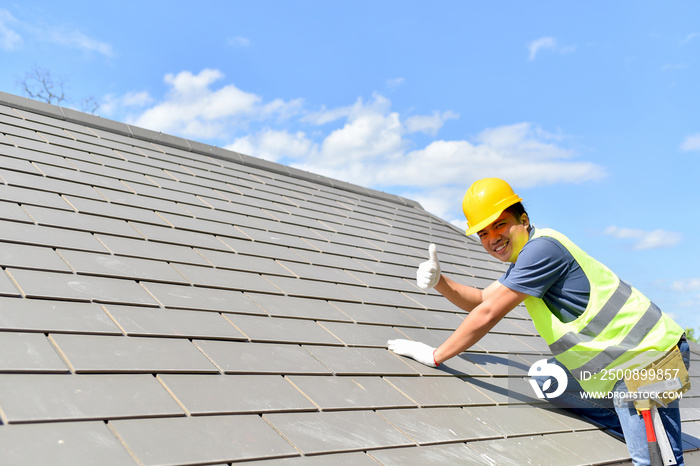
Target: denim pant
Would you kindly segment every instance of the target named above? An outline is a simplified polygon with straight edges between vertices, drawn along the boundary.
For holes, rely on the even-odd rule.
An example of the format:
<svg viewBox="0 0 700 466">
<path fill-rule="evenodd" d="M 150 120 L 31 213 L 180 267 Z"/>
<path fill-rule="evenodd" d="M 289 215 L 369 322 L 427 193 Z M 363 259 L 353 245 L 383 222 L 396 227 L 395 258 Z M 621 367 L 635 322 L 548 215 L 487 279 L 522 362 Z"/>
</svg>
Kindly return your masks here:
<svg viewBox="0 0 700 466">
<path fill-rule="evenodd" d="M 632 402 L 625 401 L 622 397 L 616 396 L 612 399 L 587 399 L 580 396 L 582 390 L 579 384 L 564 366 L 553 358 L 548 362 L 556 364 L 564 369 L 568 377 L 568 383 L 566 391 L 561 395 L 548 401 L 557 406 L 564 408 L 605 427 L 618 436 L 623 436 L 634 464 L 639 466 L 650 465 L 645 425 L 642 416 L 638 414 Z M 681 435 L 681 419 L 678 400 L 669 404 L 667 408 L 659 407 L 658 410 L 677 461 L 678 466 L 684 465 Z M 684 336 L 679 342 L 678 346 L 682 355 L 686 368 L 688 368 L 690 359 L 689 346 Z M 619 380 L 613 388 L 614 392 L 627 392 L 624 380 Z M 540 388 L 547 378 L 536 378 Z"/>
</svg>

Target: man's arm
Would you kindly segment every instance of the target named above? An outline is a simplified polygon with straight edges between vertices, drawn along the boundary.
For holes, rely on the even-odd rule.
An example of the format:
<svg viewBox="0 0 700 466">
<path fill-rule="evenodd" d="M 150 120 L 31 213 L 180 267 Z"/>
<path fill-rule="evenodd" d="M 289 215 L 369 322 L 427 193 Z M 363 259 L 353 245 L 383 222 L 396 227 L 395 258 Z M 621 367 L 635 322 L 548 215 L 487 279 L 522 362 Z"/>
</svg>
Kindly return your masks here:
<svg viewBox="0 0 700 466">
<path fill-rule="evenodd" d="M 458 283 L 441 274 L 439 281 L 435 287 L 435 289 L 451 302 L 461 309 L 469 312 L 488 299 L 500 285 L 499 281 L 495 281 L 486 288 L 482 290 L 466 285 Z"/>
<path fill-rule="evenodd" d="M 439 364 L 461 353 L 477 342 L 509 312 L 524 300 L 528 295 L 510 289 L 497 282 L 487 287 L 488 292 L 483 302 L 475 307 L 447 340 L 433 352 L 434 363 Z"/>
<path fill-rule="evenodd" d="M 451 302 L 463 310 L 470 311 L 487 299 L 493 291 L 498 287 L 499 283 L 495 282 L 483 290 L 455 282 L 442 274 L 440 265 L 437 254 L 437 249 L 435 244 L 431 244 L 429 248 L 429 260 L 424 262 L 419 265 L 416 276 L 416 283 L 422 289 L 427 290 L 433 287 Z"/>
</svg>

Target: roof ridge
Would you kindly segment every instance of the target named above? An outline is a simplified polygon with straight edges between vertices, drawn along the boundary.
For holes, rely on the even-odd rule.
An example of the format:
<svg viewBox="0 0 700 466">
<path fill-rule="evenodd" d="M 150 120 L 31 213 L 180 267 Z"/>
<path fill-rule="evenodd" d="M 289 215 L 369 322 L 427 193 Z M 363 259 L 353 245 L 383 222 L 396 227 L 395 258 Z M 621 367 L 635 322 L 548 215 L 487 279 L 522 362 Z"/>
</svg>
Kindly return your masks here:
<svg viewBox="0 0 700 466">
<path fill-rule="evenodd" d="M 351 183 L 327 177 L 262 159 L 214 146 L 108 119 L 69 108 L 46 103 L 0 91 L 0 103 L 15 108 L 32 112 L 85 126 L 117 133 L 121 135 L 186 151 L 253 167 L 275 173 L 287 175 L 293 178 L 379 199 L 405 206 L 425 210 L 418 202 L 404 197 L 364 187 Z"/>
</svg>

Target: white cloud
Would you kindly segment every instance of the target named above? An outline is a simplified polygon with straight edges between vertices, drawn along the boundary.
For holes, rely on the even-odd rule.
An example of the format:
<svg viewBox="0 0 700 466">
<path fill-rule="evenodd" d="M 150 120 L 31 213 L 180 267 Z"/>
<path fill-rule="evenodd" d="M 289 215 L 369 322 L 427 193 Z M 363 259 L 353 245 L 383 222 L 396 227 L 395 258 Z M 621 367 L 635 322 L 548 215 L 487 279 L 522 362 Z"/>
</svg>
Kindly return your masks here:
<svg viewBox="0 0 700 466">
<path fill-rule="evenodd" d="M 285 131 L 267 129 L 255 135 L 247 135 L 237 139 L 231 144 L 223 148 L 244 154 L 272 161 L 277 161 L 285 157 L 294 159 L 303 158 L 317 151 L 317 145 L 307 137 L 305 133 L 300 131 L 293 134 Z"/>
<path fill-rule="evenodd" d="M 695 291 L 700 290 L 700 277 L 696 278 L 692 278 L 683 280 L 678 280 L 674 281 L 671 285 L 671 290 L 679 292 L 684 292 Z"/>
<path fill-rule="evenodd" d="M 548 37 L 542 37 L 531 42 L 527 46 L 529 53 L 529 60 L 533 61 L 541 50 L 549 50 L 554 51 L 560 54 L 564 54 L 573 53 L 575 50 L 575 46 L 567 45 L 559 45 L 555 38 L 547 36 Z"/>
<path fill-rule="evenodd" d="M 0 8 L 0 49 L 6 50 L 8 51 L 13 50 L 19 46 L 22 42 L 21 36 L 14 30 L 9 25 L 18 21 L 6 10 Z"/>
<path fill-rule="evenodd" d="M 434 111 L 433 114 L 428 116 L 424 115 L 423 116 L 419 115 L 408 117 L 405 121 L 406 128 L 409 133 L 416 132 L 422 132 L 431 135 L 436 135 L 437 133 L 442 127 L 445 121 L 449 119 L 455 119 L 459 117 L 459 115 L 451 111 L 442 112 Z"/>
<path fill-rule="evenodd" d="M 300 119 L 301 121 L 311 123 L 317 125 L 323 125 L 347 117 L 352 112 L 353 106 L 341 107 L 330 110 L 326 109 L 324 105 L 319 111 L 309 113 Z"/>
<path fill-rule="evenodd" d="M 538 52 L 542 49 L 554 49 L 556 46 L 556 39 L 552 37 L 543 37 L 533 41 L 528 44 L 529 54 L 529 60 L 531 61 L 535 59 Z"/>
<path fill-rule="evenodd" d="M 115 55 L 111 45 L 92 38 L 79 31 L 78 30 L 56 29 L 50 30 L 46 36 L 47 40 L 57 44 L 82 50 L 86 52 L 96 52 L 107 57 L 112 57 Z"/>
<path fill-rule="evenodd" d="M 289 118 L 300 110 L 303 101 L 299 99 L 288 102 L 278 99 L 262 106 L 262 98 L 252 93 L 245 92 L 231 84 L 212 90 L 211 85 L 225 77 L 220 71 L 213 69 L 206 69 L 195 75 L 188 71 L 166 75 L 164 81 L 170 88 L 164 100 L 137 116 L 129 119 L 132 124 L 153 130 L 172 133 L 185 137 L 202 139 L 225 138 L 239 129 L 248 127 L 250 122 L 273 118 Z"/>
<path fill-rule="evenodd" d="M 468 184 L 482 177 L 497 176 L 506 179 L 516 188 L 559 183 L 580 183 L 606 177 L 606 172 L 601 166 L 579 159 L 577 154 L 564 146 L 565 137 L 549 133 L 529 122 L 487 128 L 470 140 L 434 140 L 421 148 L 413 138 L 417 131 L 436 136 L 446 120 L 459 117 L 452 111 L 436 111 L 429 115 L 414 115 L 404 117 L 392 109 L 391 100 L 377 93 L 367 100 L 359 98 L 351 105 L 308 112 L 302 99 L 287 101 L 277 99 L 267 102 L 258 95 L 240 90 L 232 84 L 214 87 L 224 76 L 219 70 L 206 69 L 197 74 L 186 71 L 164 77 L 169 89 L 164 98 L 132 117 L 129 122 L 150 129 L 221 145 L 230 150 L 279 162 L 314 173 L 372 188 L 398 193 L 419 201 L 430 211 L 444 218 L 462 221 L 459 213 L 453 213 L 456 198 L 461 198 Z M 147 101 L 148 93 L 125 95 L 120 102 L 123 106 Z"/>
<path fill-rule="evenodd" d="M 605 234 L 620 239 L 624 239 L 633 240 L 633 249 L 639 250 L 672 247 L 680 243 L 683 236 L 679 233 L 662 230 L 658 230 L 648 231 L 611 226 L 605 229 Z"/>
<path fill-rule="evenodd" d="M 691 33 L 683 39 L 680 43 L 680 45 L 684 45 L 693 40 L 699 37 L 700 37 L 700 33 L 694 32 L 695 33 Z"/>
<path fill-rule="evenodd" d="M 250 39 L 244 37 L 238 36 L 227 39 L 226 43 L 230 46 L 235 47 L 246 47 L 250 45 Z"/>
<path fill-rule="evenodd" d="M 695 151 L 700 150 L 700 133 L 696 133 L 685 138 L 683 142 L 680 147 L 680 150 L 685 151 Z"/>
<path fill-rule="evenodd" d="M 153 97 L 146 91 L 139 92 L 129 92 L 121 96 L 116 96 L 112 94 L 109 94 L 104 97 L 100 103 L 100 110 L 103 115 L 112 115 L 121 108 L 138 107 L 144 107 L 150 104 L 154 101 Z"/>
<path fill-rule="evenodd" d="M 394 90 L 401 86 L 402 83 L 403 85 L 404 80 L 403 76 L 398 78 L 389 79 L 386 81 L 386 85 L 388 89 L 393 91 Z"/>
</svg>

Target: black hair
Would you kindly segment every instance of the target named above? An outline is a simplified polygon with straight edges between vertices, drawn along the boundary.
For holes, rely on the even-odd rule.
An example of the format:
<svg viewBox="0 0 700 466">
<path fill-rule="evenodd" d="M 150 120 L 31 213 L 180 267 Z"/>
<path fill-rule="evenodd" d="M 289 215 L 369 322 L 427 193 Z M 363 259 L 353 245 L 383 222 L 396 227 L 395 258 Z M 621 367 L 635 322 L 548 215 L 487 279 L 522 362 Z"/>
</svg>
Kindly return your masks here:
<svg viewBox="0 0 700 466">
<path fill-rule="evenodd" d="M 505 209 L 503 213 L 508 213 L 513 215 L 519 222 L 523 214 L 528 215 L 529 220 L 529 216 L 526 211 L 523 204 L 520 202 L 512 205 Z M 532 226 L 528 223 L 528 230 L 529 232 Z"/>
<path fill-rule="evenodd" d="M 523 214 L 527 214 L 526 210 L 521 202 L 512 205 L 505 209 L 504 211 L 513 215 L 517 218 L 520 218 Z"/>
</svg>

